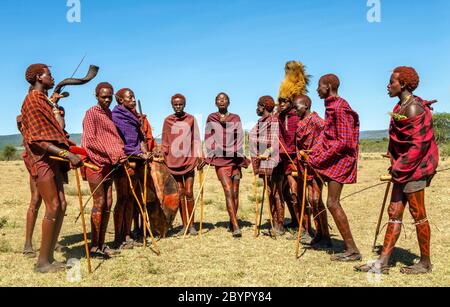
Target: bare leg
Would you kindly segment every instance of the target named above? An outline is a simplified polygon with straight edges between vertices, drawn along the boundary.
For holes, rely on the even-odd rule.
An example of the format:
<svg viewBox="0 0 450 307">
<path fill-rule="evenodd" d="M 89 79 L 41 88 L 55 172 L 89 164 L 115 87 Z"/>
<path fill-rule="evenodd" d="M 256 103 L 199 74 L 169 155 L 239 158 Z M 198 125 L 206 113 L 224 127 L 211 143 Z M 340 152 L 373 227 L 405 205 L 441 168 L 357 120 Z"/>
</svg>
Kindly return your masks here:
<svg viewBox="0 0 450 307">
<path fill-rule="evenodd" d="M 239 227 L 235 208 L 233 192 L 233 184 L 232 179 L 228 176 L 224 174 L 219 173 L 218 176 L 224 190 L 226 201 L 227 210 L 230 218 L 231 227 L 233 232 L 235 232 L 239 231 Z"/>
<path fill-rule="evenodd" d="M 55 178 L 48 179 L 37 182 L 37 186 L 39 193 L 44 201 L 46 209 L 44 218 L 42 224 L 42 236 L 40 250 L 37 263 L 37 269 L 50 266 L 54 259 L 53 255 L 54 251 L 54 246 L 53 244 L 54 238 L 57 234 L 57 225 L 56 225 L 61 209 L 58 186 Z"/>
<path fill-rule="evenodd" d="M 327 247 L 331 246 L 331 240 L 329 232 L 328 223 L 327 212 L 324 204 L 322 198 L 322 183 L 319 183 L 315 178 L 313 181 L 309 182 L 307 186 L 308 200 L 312 207 L 313 216 L 316 229 L 316 235 L 312 243 L 312 244 L 316 244 L 322 241 Z"/>
<path fill-rule="evenodd" d="M 30 176 L 30 184 L 31 198 L 29 207 L 27 212 L 26 221 L 26 237 L 24 249 L 24 252 L 31 253 L 35 255 L 33 251 L 33 247 L 32 240 L 34 230 L 38 214 L 38 212 L 42 202 L 42 199 L 38 191 L 37 185 L 35 180 Z"/>
<path fill-rule="evenodd" d="M 416 223 L 416 227 L 421 256 L 420 262 L 418 264 L 402 269 L 402 273 L 411 274 L 419 274 L 428 273 L 432 271 L 432 266 L 430 256 L 430 251 L 431 231 L 426 212 L 424 196 L 425 194 L 424 190 L 422 190 L 414 193 L 406 194 L 408 201 L 411 215 L 412 215 Z"/>
<path fill-rule="evenodd" d="M 105 187 L 103 183 L 102 186 L 98 188 L 93 197 L 93 206 L 91 216 L 91 252 L 95 252 L 99 249 L 100 245 L 99 246 L 100 235 L 102 224 L 102 215 L 103 211 L 106 206 L 106 198 Z M 100 182 L 89 182 L 91 193 L 95 190 Z"/>
<path fill-rule="evenodd" d="M 332 260 L 338 260 L 349 261 L 345 259 L 352 256 L 354 256 L 352 260 L 360 260 L 360 253 L 355 243 L 351 232 L 349 223 L 346 215 L 340 203 L 341 193 L 344 185 L 334 181 L 330 181 L 328 187 L 328 193 L 327 206 L 331 213 L 333 217 L 339 231 L 344 241 L 345 247 L 345 253 L 341 255 L 337 255 L 337 258 L 333 257 L 332 256 Z"/>
</svg>

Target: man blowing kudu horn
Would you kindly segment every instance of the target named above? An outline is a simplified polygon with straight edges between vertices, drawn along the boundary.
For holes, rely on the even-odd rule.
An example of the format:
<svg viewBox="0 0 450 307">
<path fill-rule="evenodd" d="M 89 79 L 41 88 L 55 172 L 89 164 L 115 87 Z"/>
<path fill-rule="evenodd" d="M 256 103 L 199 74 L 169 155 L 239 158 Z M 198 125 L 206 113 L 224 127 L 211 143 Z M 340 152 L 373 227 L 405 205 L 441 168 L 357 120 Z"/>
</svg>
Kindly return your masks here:
<svg viewBox="0 0 450 307">
<path fill-rule="evenodd" d="M 91 257 L 109 258 L 116 253 L 105 244 L 105 238 L 110 216 L 113 201 L 112 196 L 112 178 L 106 178 L 110 173 L 115 165 L 125 163 L 127 158 L 124 149 L 124 145 L 122 140 L 112 119 L 112 113 L 110 109 L 114 93 L 113 88 L 109 83 L 104 82 L 97 85 L 95 93 L 98 103 L 87 111 L 83 123 L 82 147 L 85 149 L 88 155 L 89 162 L 99 167 L 100 171 L 95 171 L 88 168 L 83 168 L 85 177 L 89 184 L 91 192 L 96 191 L 93 198 L 93 206 L 91 216 L 91 242 L 90 253 Z M 97 186 L 101 183 L 101 187 Z"/>
<path fill-rule="evenodd" d="M 413 95 L 413 91 L 419 86 L 419 77 L 415 69 L 408 67 L 397 67 L 392 74 L 388 87 L 389 97 L 398 97 L 399 101 L 394 108 L 389 131 L 390 136 L 389 151 L 391 162 L 390 170 L 394 184 L 391 201 L 388 211 L 389 215 L 389 222 L 381 255 L 374 264 L 355 267 L 357 271 L 369 272 L 388 273 L 389 269 L 389 260 L 400 234 L 403 221 L 403 214 L 407 203 L 409 203 L 409 210 L 415 222 L 421 255 L 420 263 L 404 268 L 400 271 L 405 274 L 426 274 L 432 271 L 430 256 L 430 226 L 427 218 L 424 198 L 425 188 L 429 186 L 439 164 L 439 156 L 437 144 L 434 136 L 431 107 L 431 103 Z"/>
<path fill-rule="evenodd" d="M 357 113 L 353 111 L 347 101 L 338 96 L 338 91 L 340 82 L 337 76 L 333 74 L 329 74 L 320 78 L 317 91 L 320 97 L 325 100 L 325 105 L 326 109 L 325 116 L 325 128 L 321 136 L 321 141 L 314 146 L 311 154 L 307 159 L 307 163 L 328 182 L 328 191 L 327 206 L 331 214 L 344 241 L 345 247 L 345 252 L 336 254 L 331 257 L 331 261 L 340 261 L 344 262 L 355 261 L 360 261 L 362 257 L 355 243 L 352 235 L 347 217 L 340 203 L 340 197 L 344 184 L 351 184 L 356 183 L 357 177 L 357 168 L 359 143 L 359 117 Z"/>
<path fill-rule="evenodd" d="M 23 253 L 24 257 L 29 258 L 33 258 L 37 257 L 37 252 L 33 249 L 33 245 L 32 241 L 34 230 L 38 215 L 38 213 L 42 203 L 42 198 L 39 193 L 37 187 L 36 178 L 31 175 L 31 162 L 29 156 L 25 150 L 22 155 L 23 160 L 27 170 L 29 174 L 29 183 L 31 196 L 28 210 L 26 216 L 26 232 L 24 248 Z M 58 105 L 58 112 L 54 112 L 55 117 L 58 121 L 63 129 L 65 128 L 64 113 L 64 108 Z M 22 117 L 20 114 L 17 118 L 17 125 L 18 129 L 22 134 Z M 55 247 L 55 251 L 63 252 L 64 247 L 57 242 Z"/>
<path fill-rule="evenodd" d="M 36 181 L 37 190 L 44 201 L 46 209 L 42 224 L 42 235 L 40 251 L 35 271 L 40 273 L 55 272 L 65 269 L 65 265 L 54 260 L 54 251 L 63 221 L 67 204 L 65 199 L 63 183 L 67 181 L 67 173 L 69 164 L 49 159 L 51 155 L 67 158 L 73 167 L 80 167 L 82 163 L 81 159 L 68 151 L 69 143 L 65 132 L 55 117 L 54 112 L 59 112 L 56 104 L 61 96 L 55 93 L 50 100 L 47 96 L 47 91 L 54 87 L 54 81 L 48 66 L 44 64 L 33 64 L 26 70 L 26 79 L 31 85 L 29 92 L 21 108 L 22 124 L 22 130 L 25 148 L 30 160 L 31 174 Z"/>
<path fill-rule="evenodd" d="M 200 154 L 202 149 L 198 125 L 194 117 L 184 111 L 186 104 L 186 99 L 182 94 L 177 94 L 170 100 L 175 113 L 166 118 L 163 126 L 161 150 L 166 164 L 170 172 L 174 177 L 177 182 L 180 194 L 180 210 L 183 226 L 178 235 L 183 235 L 188 227 L 189 235 L 196 235 L 197 232 L 194 226 L 194 217 L 191 222 L 188 226 L 189 219 L 193 213 L 194 205 L 194 195 L 193 191 L 195 174 L 195 168 L 202 162 L 202 158 Z"/>
</svg>

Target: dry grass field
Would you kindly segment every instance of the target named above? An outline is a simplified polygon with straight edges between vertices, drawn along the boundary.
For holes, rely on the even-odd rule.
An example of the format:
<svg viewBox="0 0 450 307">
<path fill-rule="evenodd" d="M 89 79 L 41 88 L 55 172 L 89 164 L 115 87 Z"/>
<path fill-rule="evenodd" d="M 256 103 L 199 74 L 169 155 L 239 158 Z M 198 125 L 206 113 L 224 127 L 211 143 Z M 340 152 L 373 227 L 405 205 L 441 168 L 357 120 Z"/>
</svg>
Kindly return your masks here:
<svg viewBox="0 0 450 307">
<path fill-rule="evenodd" d="M 425 192 L 429 218 L 432 224 L 432 258 L 435 271 L 429 275 L 416 277 L 404 276 L 399 272 L 401 266 L 412 264 L 418 257 L 418 247 L 415 232 L 409 212 L 405 212 L 405 229 L 399 241 L 393 259 L 395 266 L 389 275 L 377 279 L 372 276 L 353 272 L 353 264 L 332 263 L 327 252 L 306 250 L 300 259 L 295 259 L 295 241 L 286 240 L 290 234 L 275 240 L 268 237 L 253 238 L 254 209 L 252 179 L 251 171 L 246 169 L 241 187 L 241 204 L 239 215 L 243 229 L 243 239 L 233 239 L 227 231 L 228 221 L 223 194 L 214 172 L 210 171 L 206 183 L 205 198 L 206 202 L 204 220 L 205 233 L 201 239 L 196 237 L 183 238 L 170 238 L 158 241 L 162 254 L 159 258 L 148 249 L 136 248 L 108 261 L 93 260 L 93 267 L 96 272 L 88 276 L 85 258 L 81 260 L 81 281 L 69 282 L 66 273 L 40 275 L 33 273 L 34 260 L 27 259 L 22 256 L 25 227 L 25 216 L 29 202 L 28 175 L 22 162 L 0 162 L 0 286 L 450 286 L 450 172 L 444 172 L 437 175 L 431 187 Z M 381 186 L 344 201 L 343 205 L 348 215 L 355 238 L 364 256 L 364 261 L 375 259 L 371 247 L 385 187 Z M 75 190 L 75 180 L 71 179 L 71 183 L 67 188 L 69 206 L 60 241 L 70 249 L 66 254 L 57 254 L 57 259 L 82 258 L 84 254 L 80 223 L 73 223 L 79 208 Z M 343 196 L 378 182 L 378 178 L 386 172 L 388 162 L 375 154 L 364 154 L 359 165 L 359 179 L 358 184 L 344 188 Z M 336 251 L 340 250 L 342 243 L 334 223 L 330 221 Z M 40 237 L 40 221 L 44 210 L 41 210 L 33 241 L 37 247 Z M 440 169 L 450 168 L 450 161 L 442 161 Z M 110 222 L 108 241 L 113 239 L 113 226 Z M 174 224 L 177 231 L 181 223 L 178 216 Z M 83 189 L 87 190 L 87 185 L 83 182 Z M 378 240 L 382 243 L 383 233 Z M 259 183 L 260 194 L 263 188 Z"/>
</svg>

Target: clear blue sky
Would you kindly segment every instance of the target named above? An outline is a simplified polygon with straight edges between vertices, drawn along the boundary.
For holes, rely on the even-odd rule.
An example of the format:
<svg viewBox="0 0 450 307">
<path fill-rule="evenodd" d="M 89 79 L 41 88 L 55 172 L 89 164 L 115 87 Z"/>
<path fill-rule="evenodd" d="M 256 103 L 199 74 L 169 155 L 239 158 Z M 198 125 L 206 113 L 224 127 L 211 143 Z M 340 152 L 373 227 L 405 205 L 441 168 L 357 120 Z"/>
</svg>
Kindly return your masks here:
<svg viewBox="0 0 450 307">
<path fill-rule="evenodd" d="M 341 93 L 360 114 L 362 130 L 386 129 L 388 125 L 388 113 L 396 101 L 387 97 L 386 86 L 392 69 L 400 65 L 415 66 L 423 80 L 416 94 L 428 99 L 435 98 L 441 102 L 434 108 L 441 112 L 450 112 L 450 0 L 381 0 L 382 23 L 368 23 L 366 0 L 113 0 L 81 0 L 81 23 L 68 23 L 66 19 L 66 0 L 39 1 L 14 0 L 1 2 L 0 19 L 2 46 L 0 53 L 2 64 L 0 78 L 3 106 L 0 116 L 0 135 L 17 134 L 15 120 L 28 88 L 23 74 L 28 64 L 42 62 L 53 66 L 53 75 L 57 81 L 70 76 L 85 52 L 87 57 L 78 74 L 83 76 L 89 64 L 95 64 L 101 67 L 98 78 L 87 86 L 70 87 L 71 97 L 61 103 L 67 110 L 67 128 L 69 132 L 81 132 L 82 119 L 86 110 L 96 103 L 93 93 L 97 81 L 109 81 L 117 88 L 131 87 L 143 104 L 144 112 L 148 114 L 156 135 L 161 132 L 163 119 L 172 112 L 169 98 L 178 91 L 188 97 L 187 111 L 193 114 L 203 114 L 205 120 L 208 114 L 215 111 L 214 96 L 221 91 L 229 93 L 231 100 L 230 112 L 239 113 L 247 126 L 256 120 L 255 105 L 259 96 L 269 94 L 276 97 L 284 73 L 283 69 L 286 61 L 295 59 L 304 62 L 313 78 L 310 90 L 314 108 L 322 115 L 324 108 L 315 91 L 319 77 L 332 71 L 341 77 Z"/>
</svg>

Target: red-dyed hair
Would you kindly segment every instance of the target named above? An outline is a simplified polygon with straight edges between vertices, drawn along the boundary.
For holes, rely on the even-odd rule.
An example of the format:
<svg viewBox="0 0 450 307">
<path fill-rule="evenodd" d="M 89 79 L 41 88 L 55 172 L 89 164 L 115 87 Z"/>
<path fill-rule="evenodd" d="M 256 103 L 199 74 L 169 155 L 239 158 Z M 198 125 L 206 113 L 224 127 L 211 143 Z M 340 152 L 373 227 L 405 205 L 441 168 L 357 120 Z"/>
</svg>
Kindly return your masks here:
<svg viewBox="0 0 450 307">
<path fill-rule="evenodd" d="M 117 101 L 118 103 L 120 98 L 124 99 L 123 98 L 123 97 L 125 93 L 125 92 L 129 91 L 133 93 L 134 93 L 131 89 L 127 88 L 123 88 L 119 90 L 115 95 Z"/>
<path fill-rule="evenodd" d="M 33 64 L 29 66 L 26 71 L 25 76 L 26 81 L 32 85 L 34 85 L 36 82 L 37 76 L 38 76 L 44 73 L 44 69 L 46 68 L 49 69 L 49 66 L 45 64 Z"/>
<path fill-rule="evenodd" d="M 275 107 L 275 103 L 274 99 L 270 96 L 264 96 L 259 99 L 258 103 L 264 105 L 265 109 L 269 112 L 272 113 Z"/>
<path fill-rule="evenodd" d="M 186 101 L 186 99 L 184 95 L 178 93 L 176 94 L 173 96 L 172 95 L 171 102 L 172 103 L 173 103 L 175 99 L 182 99 L 185 103 Z"/>
<path fill-rule="evenodd" d="M 411 67 L 401 66 L 394 69 L 394 73 L 399 73 L 399 82 L 407 87 L 407 89 L 411 92 L 412 92 L 417 89 L 418 85 L 419 87 L 420 80 L 419 76 L 415 69 Z"/>
<path fill-rule="evenodd" d="M 100 90 L 104 88 L 109 89 L 111 89 L 112 92 L 114 92 L 113 86 L 110 83 L 106 82 L 103 82 L 99 83 L 96 87 L 95 92 L 96 96 L 98 96 L 100 92 Z"/>
<path fill-rule="evenodd" d="M 333 90 L 338 90 L 340 85 L 340 81 L 338 77 L 334 74 L 327 74 L 321 77 L 319 82 L 330 84 Z"/>
</svg>

